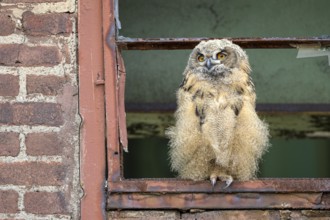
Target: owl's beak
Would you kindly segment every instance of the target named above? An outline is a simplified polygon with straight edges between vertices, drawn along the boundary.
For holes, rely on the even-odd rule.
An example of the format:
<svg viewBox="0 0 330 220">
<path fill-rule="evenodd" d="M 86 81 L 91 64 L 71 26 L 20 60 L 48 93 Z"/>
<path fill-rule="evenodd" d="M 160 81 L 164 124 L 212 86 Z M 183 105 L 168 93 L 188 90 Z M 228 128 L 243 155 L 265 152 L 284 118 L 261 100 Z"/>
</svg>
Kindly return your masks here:
<svg viewBox="0 0 330 220">
<path fill-rule="evenodd" d="M 206 64 L 205 64 L 208 70 L 210 70 L 212 68 L 213 64 L 211 63 L 211 59 L 207 59 L 206 62 Z"/>
</svg>

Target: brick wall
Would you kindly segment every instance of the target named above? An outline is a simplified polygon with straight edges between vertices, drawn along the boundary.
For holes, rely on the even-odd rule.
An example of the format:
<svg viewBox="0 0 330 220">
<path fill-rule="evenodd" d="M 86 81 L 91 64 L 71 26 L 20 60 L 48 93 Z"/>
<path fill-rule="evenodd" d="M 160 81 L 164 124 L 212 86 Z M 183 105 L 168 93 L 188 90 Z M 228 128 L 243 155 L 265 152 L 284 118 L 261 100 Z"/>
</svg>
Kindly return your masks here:
<svg viewBox="0 0 330 220">
<path fill-rule="evenodd" d="M 78 151 L 78 131 L 80 120 L 78 116 L 78 101 L 76 51 L 76 0 L 0 0 L 0 7 L 0 219 L 79 219 L 79 201 L 82 193 L 79 186 Z"/>
</svg>

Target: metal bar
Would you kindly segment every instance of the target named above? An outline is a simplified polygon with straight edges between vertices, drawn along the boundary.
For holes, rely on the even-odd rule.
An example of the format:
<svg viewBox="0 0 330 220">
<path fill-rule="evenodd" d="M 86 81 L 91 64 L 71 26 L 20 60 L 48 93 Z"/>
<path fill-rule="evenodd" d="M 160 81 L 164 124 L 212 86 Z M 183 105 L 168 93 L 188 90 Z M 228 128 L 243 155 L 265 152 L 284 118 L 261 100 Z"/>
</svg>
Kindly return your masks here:
<svg viewBox="0 0 330 220">
<path fill-rule="evenodd" d="M 104 158 L 106 154 L 105 141 L 105 127 L 104 94 L 103 47 L 102 24 L 102 3 L 108 2 L 104 0 L 91 1 L 89 0 L 80 0 L 78 7 L 78 36 L 79 48 L 78 52 L 79 70 L 79 110 L 82 120 L 80 131 L 80 143 L 81 147 L 80 158 L 80 177 L 81 185 L 84 195 L 81 199 L 81 208 L 80 219 L 84 220 L 93 219 L 104 219 L 106 215 L 103 205 L 106 199 L 104 193 L 100 188 L 104 183 L 106 174 L 106 162 Z"/>
<path fill-rule="evenodd" d="M 330 112 L 330 104 L 325 103 L 323 104 L 313 104 L 309 103 L 299 104 L 295 104 L 267 103 L 260 103 L 262 104 L 257 104 L 256 110 L 260 112 L 286 112 L 290 113 L 303 112 Z M 126 103 L 126 108 L 127 112 L 170 112 L 175 111 L 176 107 L 176 103 Z"/>
<path fill-rule="evenodd" d="M 230 187 L 223 189 L 225 184 L 219 182 L 213 189 L 209 181 L 195 181 L 175 179 L 145 179 L 125 180 L 117 182 L 112 182 L 109 192 L 114 193 L 122 192 L 129 193 L 135 192 L 146 193 L 244 193 L 248 192 L 251 193 L 255 192 L 258 193 L 262 192 L 273 193 L 277 193 L 320 192 L 330 192 L 330 178 L 309 178 L 311 179 L 303 178 L 296 179 L 286 178 L 278 178 L 274 179 L 262 179 L 240 182 L 235 180 Z"/>
<path fill-rule="evenodd" d="M 130 193 L 126 193 L 122 194 L 112 194 L 108 200 L 107 207 L 109 209 L 179 209 L 183 210 L 196 209 L 329 209 L 330 207 L 329 198 L 330 200 L 330 194 L 316 193 L 303 193 L 283 194 L 241 193 L 230 194 L 216 193 L 211 194 L 207 193 L 197 193 L 163 194 L 152 194 Z"/>
<path fill-rule="evenodd" d="M 105 98 L 106 120 L 107 153 L 108 177 L 108 181 L 115 181 L 120 180 L 121 176 L 121 166 L 120 160 L 121 152 L 119 144 L 119 133 L 118 126 L 119 122 L 118 111 L 118 94 L 117 85 L 118 81 L 117 72 L 118 62 L 116 58 L 116 51 L 117 49 L 115 40 L 116 32 L 116 27 L 114 15 L 114 4 L 113 0 L 109 1 L 105 1 L 103 8 L 103 13 L 104 17 L 103 22 L 103 35 L 104 43 L 103 47 L 104 53 L 103 52 L 105 78 Z"/>
<path fill-rule="evenodd" d="M 187 49 L 191 49 L 195 47 L 200 41 L 204 40 L 219 39 L 223 38 L 136 38 L 118 37 L 117 42 L 118 47 L 127 50 L 170 50 Z M 298 38 L 226 38 L 239 45 L 244 48 L 295 48 L 299 45 L 314 45 L 314 44 L 326 47 L 330 45 L 330 36 L 326 36 L 322 37 Z"/>
<path fill-rule="evenodd" d="M 126 72 L 124 62 L 120 50 L 117 50 L 117 58 L 118 66 L 117 73 L 118 81 L 117 85 L 118 99 L 118 110 L 119 130 L 120 142 L 122 147 L 124 151 L 128 152 L 128 147 L 127 132 L 126 121 L 125 102 L 124 98 L 125 96 L 125 92 Z"/>
</svg>

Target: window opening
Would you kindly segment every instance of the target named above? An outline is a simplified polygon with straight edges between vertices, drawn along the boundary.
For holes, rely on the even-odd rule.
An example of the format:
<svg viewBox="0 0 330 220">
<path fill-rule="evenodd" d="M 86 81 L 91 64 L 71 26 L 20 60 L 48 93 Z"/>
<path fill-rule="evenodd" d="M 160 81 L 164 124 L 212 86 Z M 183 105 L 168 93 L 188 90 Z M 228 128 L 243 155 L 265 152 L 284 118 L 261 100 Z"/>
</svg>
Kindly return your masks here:
<svg viewBox="0 0 330 220">
<path fill-rule="evenodd" d="M 260 179 L 243 182 L 236 182 L 229 189 L 224 189 L 219 185 L 212 190 L 208 181 L 198 181 L 182 180 L 173 178 L 167 179 L 125 179 L 123 173 L 122 164 L 123 160 L 132 160 L 128 157 L 124 158 L 120 143 L 125 146 L 125 135 L 120 129 L 119 132 L 109 131 L 108 138 L 118 138 L 116 144 L 108 144 L 108 152 L 114 152 L 113 157 L 109 157 L 110 164 L 109 175 L 109 184 L 108 209 L 147 209 L 152 208 L 175 209 L 188 209 L 192 208 L 211 209 L 221 208 L 226 209 L 236 208 L 240 209 L 269 208 L 275 209 L 292 208 L 298 208 L 319 209 L 330 208 L 326 201 L 330 198 L 330 178 L 282 178 Z M 330 103 L 310 103 L 304 102 L 302 103 L 269 103 L 259 104 L 257 109 L 270 117 L 276 113 L 283 114 L 283 120 L 289 127 L 298 122 L 305 126 L 314 125 L 307 130 L 293 132 L 283 129 L 277 129 L 278 135 L 299 137 L 307 135 L 312 146 L 314 141 L 318 141 L 316 137 L 328 138 L 329 130 L 328 124 L 329 120 Z M 112 50 L 112 61 L 117 65 L 115 80 L 117 85 L 123 85 L 124 66 L 121 62 L 121 52 L 128 50 L 176 50 L 191 49 L 202 40 L 212 38 L 137 38 L 117 37 L 112 34 L 110 46 Z M 233 42 L 239 45 L 244 49 L 281 49 L 296 48 L 301 45 L 316 45 L 327 49 L 330 45 L 330 38 L 324 35 L 323 37 L 289 38 L 230 38 Z M 116 114 L 108 114 L 107 127 L 114 128 L 118 126 L 126 131 L 124 120 L 122 87 L 117 86 L 115 90 L 110 90 L 115 93 L 116 100 L 111 102 L 116 106 Z M 175 109 L 175 105 L 166 103 L 160 104 L 148 103 L 148 105 L 141 105 L 134 103 L 127 103 L 128 117 L 135 117 L 128 112 L 134 110 L 137 115 L 149 111 L 151 115 L 158 111 L 171 111 Z M 137 126 L 128 124 L 128 135 L 138 135 L 149 130 L 142 125 Z M 286 121 L 285 117 L 291 113 L 297 116 L 296 121 L 292 119 Z M 329 139 L 325 139 L 323 151 L 328 151 Z M 296 143 L 297 147 L 304 144 Z M 152 133 L 154 128 L 148 128 Z M 283 207 L 284 202 L 289 206 Z"/>
</svg>

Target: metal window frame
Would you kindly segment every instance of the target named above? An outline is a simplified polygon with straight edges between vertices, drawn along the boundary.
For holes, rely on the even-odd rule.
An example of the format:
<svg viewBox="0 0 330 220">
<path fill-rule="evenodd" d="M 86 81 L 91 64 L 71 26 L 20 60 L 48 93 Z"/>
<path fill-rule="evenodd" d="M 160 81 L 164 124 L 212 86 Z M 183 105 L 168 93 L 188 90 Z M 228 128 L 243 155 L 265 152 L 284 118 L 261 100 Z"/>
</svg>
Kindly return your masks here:
<svg viewBox="0 0 330 220">
<path fill-rule="evenodd" d="M 125 147 L 125 114 L 123 106 L 124 101 L 123 88 L 125 81 L 124 65 L 122 60 L 120 51 L 125 49 L 140 50 L 171 49 L 191 49 L 200 41 L 206 38 L 177 38 L 149 39 L 117 37 L 114 0 L 110 0 L 109 3 L 103 5 L 103 38 L 104 80 L 100 79 L 99 83 L 105 85 L 105 99 L 107 154 L 107 207 L 108 210 L 135 209 L 179 209 L 183 210 L 194 209 L 330 209 L 330 178 L 296 179 L 275 178 L 271 179 L 259 179 L 242 182 L 235 181 L 228 189 L 223 189 L 223 184 L 217 184 L 213 189 L 208 181 L 195 181 L 176 179 L 124 179 L 122 172 L 122 165 L 123 144 Z M 325 46 L 330 46 L 330 38 L 232 38 L 233 42 L 245 48 L 292 48 L 302 44 L 314 44 Z M 328 104 L 322 110 L 330 111 Z"/>
</svg>

